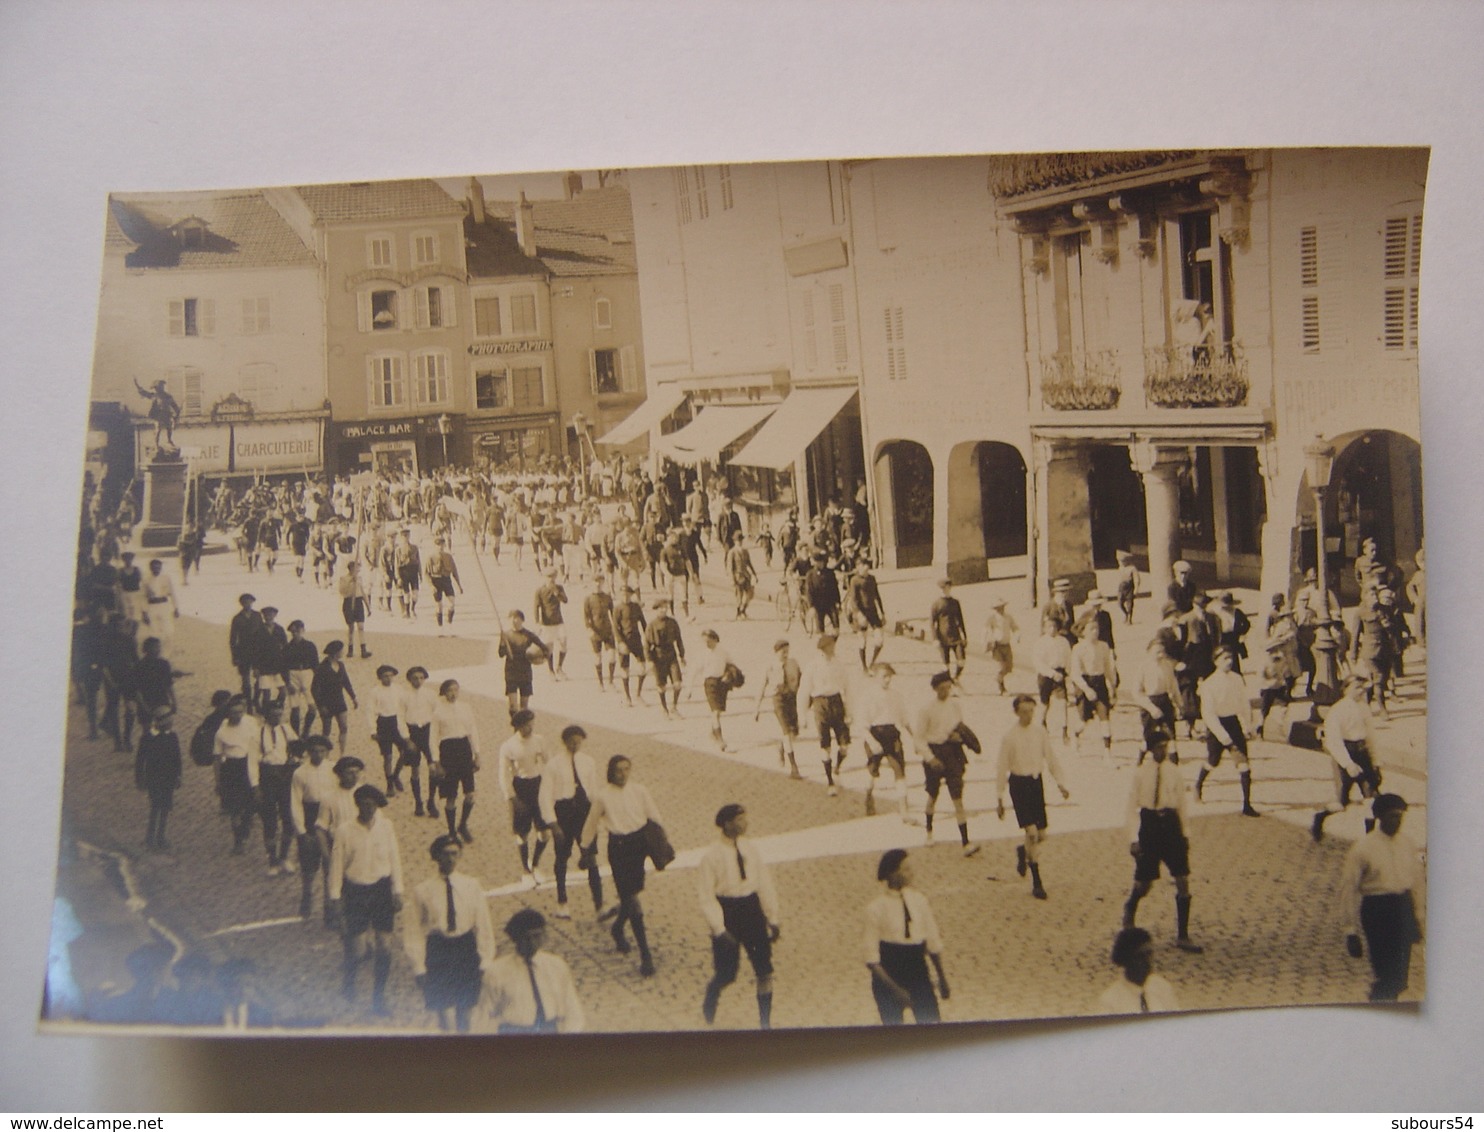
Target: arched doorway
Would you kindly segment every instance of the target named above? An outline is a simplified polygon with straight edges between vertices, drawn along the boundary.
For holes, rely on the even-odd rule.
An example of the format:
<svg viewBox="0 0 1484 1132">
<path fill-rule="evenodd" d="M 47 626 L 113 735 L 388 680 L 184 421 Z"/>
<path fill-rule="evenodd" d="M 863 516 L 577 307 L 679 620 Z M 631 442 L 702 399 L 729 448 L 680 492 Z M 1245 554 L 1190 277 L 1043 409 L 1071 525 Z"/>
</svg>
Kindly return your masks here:
<svg viewBox="0 0 1484 1132">
<path fill-rule="evenodd" d="M 1374 537 L 1381 561 L 1399 566 L 1407 578 L 1416 570 L 1415 556 L 1423 544 L 1421 449 L 1416 439 L 1385 429 L 1341 436 L 1331 443 L 1336 452 L 1325 499 L 1326 560 L 1343 600 L 1350 604 L 1359 600 L 1359 587 L 1353 568 L 1363 540 Z M 1316 563 L 1316 533 L 1312 490 L 1305 473 L 1297 501 L 1294 546 L 1295 580 Z"/>
<path fill-rule="evenodd" d="M 1122 445 L 1097 444 L 1090 446 L 1087 480 L 1092 549 L 1092 566 L 1096 569 L 1111 569 L 1117 565 L 1116 551 L 1147 547 L 1147 523 L 1143 485 L 1137 472 L 1133 469 L 1128 448 Z"/>
<path fill-rule="evenodd" d="M 876 461 L 878 497 L 888 501 L 888 513 L 882 516 L 884 548 L 889 556 L 888 564 L 901 568 L 931 565 L 933 560 L 934 486 L 932 459 L 925 447 L 913 441 L 890 441 L 880 447 Z"/>
<path fill-rule="evenodd" d="M 997 575 L 991 560 L 1020 559 L 1028 554 L 1027 469 L 1020 452 L 1013 445 L 999 442 L 968 442 L 955 446 L 949 457 L 948 492 L 948 573 L 958 583 L 981 581 L 991 576 L 1016 576 L 1026 571 L 1023 562 L 1008 563 L 1009 569 Z"/>
</svg>

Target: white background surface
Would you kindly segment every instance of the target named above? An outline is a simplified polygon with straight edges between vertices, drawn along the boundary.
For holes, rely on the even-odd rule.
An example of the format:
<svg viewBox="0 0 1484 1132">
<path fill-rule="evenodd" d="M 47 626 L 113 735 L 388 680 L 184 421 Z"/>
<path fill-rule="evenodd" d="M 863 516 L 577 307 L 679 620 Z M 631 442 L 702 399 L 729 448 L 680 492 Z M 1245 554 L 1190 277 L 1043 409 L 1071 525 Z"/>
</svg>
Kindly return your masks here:
<svg viewBox="0 0 1484 1132">
<path fill-rule="evenodd" d="M 1478 612 L 1479 525 L 1481 140 L 1484 7 L 1467 3 L 849 3 L 510 2 L 212 3 L 0 2 L 0 310 L 3 314 L 0 525 L 0 684 L 8 710 L 0 807 L 0 1111 L 310 1108 L 1144 1108 L 1432 1110 L 1477 1107 L 1484 1098 L 1480 872 L 1483 800 L 1476 618 L 1435 616 L 1433 630 L 1428 1003 L 1422 1010 L 1290 1009 L 1111 1024 L 965 1026 L 910 1033 L 861 1032 L 503 1043 L 62 1039 L 34 1035 L 55 864 L 70 583 L 106 192 L 695 162 L 1044 149 L 1300 144 L 1431 143 L 1423 278 L 1423 407 L 1430 590 L 1434 609 Z"/>
</svg>

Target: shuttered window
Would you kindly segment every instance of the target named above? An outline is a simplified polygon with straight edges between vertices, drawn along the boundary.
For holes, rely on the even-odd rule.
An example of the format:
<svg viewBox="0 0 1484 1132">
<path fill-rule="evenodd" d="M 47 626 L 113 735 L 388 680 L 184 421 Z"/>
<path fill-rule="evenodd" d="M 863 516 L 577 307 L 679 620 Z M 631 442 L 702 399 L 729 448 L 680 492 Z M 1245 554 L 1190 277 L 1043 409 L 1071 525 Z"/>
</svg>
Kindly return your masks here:
<svg viewBox="0 0 1484 1132">
<path fill-rule="evenodd" d="M 1301 293 L 1301 349 L 1307 353 L 1319 352 L 1321 346 L 1319 279 L 1319 247 L 1318 228 L 1313 226 L 1300 229 L 1299 269 Z"/>
<path fill-rule="evenodd" d="M 884 325 L 885 329 L 888 379 L 896 381 L 906 380 L 908 375 L 906 352 L 903 307 L 889 307 L 884 308 Z"/>
<path fill-rule="evenodd" d="M 1383 251 L 1382 338 L 1385 349 L 1406 352 L 1415 352 L 1418 347 L 1418 300 L 1422 227 L 1421 213 L 1387 218 L 1383 228 Z"/>
</svg>

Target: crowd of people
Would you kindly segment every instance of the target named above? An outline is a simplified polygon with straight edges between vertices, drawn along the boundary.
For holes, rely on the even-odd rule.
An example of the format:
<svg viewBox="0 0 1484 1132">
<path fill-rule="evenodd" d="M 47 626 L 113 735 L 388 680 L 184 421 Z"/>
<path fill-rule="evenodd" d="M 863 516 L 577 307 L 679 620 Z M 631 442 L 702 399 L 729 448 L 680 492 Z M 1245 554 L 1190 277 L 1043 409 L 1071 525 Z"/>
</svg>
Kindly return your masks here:
<svg viewBox="0 0 1484 1132">
<path fill-rule="evenodd" d="M 627 708 L 647 708 L 646 679 L 665 718 L 680 714 L 688 683 L 703 695 L 715 749 L 727 754 L 730 696 L 755 680 L 754 720 L 772 706 L 780 767 L 799 780 L 804 721 L 829 795 L 848 760 L 867 768 L 866 815 L 885 805 L 934 841 L 937 805 L 946 786 L 963 855 L 978 855 L 963 797 L 969 760 L 986 752 L 963 712 L 968 657 L 982 651 L 995 693 L 1010 695 L 1022 631 L 1003 600 L 995 600 L 977 639 L 947 578 L 925 616 L 890 621 L 875 574 L 865 507 L 832 503 L 805 524 L 793 511 L 776 528 L 746 519 L 718 486 L 672 465 L 657 477 L 618 459 L 517 474 L 447 467 L 425 477 L 373 475 L 219 488 L 201 525 L 188 525 L 178 546 L 180 585 L 199 569 L 207 525 L 225 529 L 244 577 L 281 571 L 338 596 L 346 637 L 319 642 L 244 591 L 226 636 L 239 687 L 219 690 L 183 748 L 175 727 L 174 623 L 181 610 L 162 558 L 136 568 L 130 493 L 109 519 L 85 507 L 72 673 L 89 732 L 136 754 L 136 782 L 149 799 L 145 850 L 170 853 L 167 824 L 186 760 L 211 768 L 235 856 L 261 831 L 268 875 L 300 877 L 299 916 L 321 915 L 343 937 L 342 995 L 354 1003 L 360 967 L 372 963 L 371 1012 L 385 1016 L 399 915 L 406 953 L 428 1008 L 444 1029 L 581 1030 L 586 1018 L 567 964 L 545 948 L 546 916 L 526 906 L 504 925 L 514 951 L 499 957 L 483 882 L 460 871 L 464 848 L 487 835 L 514 839 L 524 888 L 545 889 L 542 859 L 549 850 L 557 919 L 572 919 L 567 881 L 574 862 L 620 955 L 637 949 L 642 978 L 658 971 L 641 900 L 646 872 L 674 859 L 657 805 L 626 754 L 612 752 L 601 773 L 576 723 L 549 742 L 532 707 L 537 673 L 569 680 L 567 624 L 579 605 L 597 689 Z M 1421 570 L 1407 588 L 1370 545 L 1356 566 L 1362 604 L 1348 624 L 1332 580 L 1311 575 L 1292 600 L 1275 594 L 1265 625 L 1257 719 L 1245 676 L 1252 622 L 1233 593 L 1201 591 L 1184 561 L 1156 592 L 1162 615 L 1145 649 L 1116 649 L 1113 609 L 1127 632 L 1146 581 L 1121 553 L 1116 598 L 1094 590 L 1075 602 L 1069 578 L 1052 582 L 1029 659 L 1034 685 L 1012 696 L 1013 724 L 989 746 L 1002 819 L 1007 795 L 1022 835 L 1014 866 L 1045 901 L 1046 776 L 1069 798 L 1065 760 L 1091 738 L 1095 758 L 1112 759 L 1114 709 L 1132 703 L 1141 718 L 1140 756 L 1126 800 L 1133 878 L 1112 960 L 1125 975 L 1099 1002 L 1110 1010 L 1172 1009 L 1174 989 L 1151 969 L 1148 933 L 1134 924 L 1140 902 L 1164 869 L 1175 882 L 1176 945 L 1193 955 L 1187 786 L 1178 768 L 1181 736 L 1205 752 L 1193 789 L 1198 801 L 1225 759 L 1236 765 L 1244 815 L 1258 818 L 1248 746 L 1277 707 L 1305 697 L 1328 716 L 1314 736 L 1334 762 L 1336 798 L 1314 816 L 1313 837 L 1358 794 L 1377 814 L 1344 881 L 1356 894 L 1351 948 L 1364 936 L 1377 975 L 1373 998 L 1394 998 L 1407 986 L 1404 958 L 1421 916 L 1398 928 L 1422 892 L 1415 850 L 1398 832 L 1401 798 L 1383 793 L 1373 715 L 1384 714 L 1409 643 L 1425 632 Z M 432 683 L 427 666 L 367 665 L 352 681 L 351 662 L 372 659 L 364 624 L 373 611 L 414 622 L 427 587 L 437 630 L 452 633 L 463 585 L 454 546 L 484 562 L 531 568 L 540 579 L 528 608 L 491 589 L 510 731 L 495 746 L 497 784 L 510 822 L 475 811 L 486 743 L 457 679 Z M 779 896 L 739 801 L 716 812 L 717 838 L 695 872 L 714 965 L 700 1010 L 710 1023 L 746 952 L 754 972 L 759 1025 L 771 1025 L 774 945 L 782 935 Z M 913 887 L 908 852 L 898 848 L 878 862 L 881 893 L 865 912 L 866 970 L 882 1023 L 933 1021 L 949 992 L 941 937 L 927 896 Z M 747 673 L 710 618 L 687 656 L 687 634 L 704 604 L 701 563 L 716 553 L 732 586 L 731 619 L 750 621 L 760 573 L 771 569 L 780 555 L 776 616 L 782 632 L 762 672 Z M 888 633 L 922 623 L 942 665 L 917 694 L 908 696 L 883 653 Z M 397 827 L 381 812 L 407 793 L 412 817 L 439 821 L 427 850 L 438 874 L 408 889 Z"/>
</svg>

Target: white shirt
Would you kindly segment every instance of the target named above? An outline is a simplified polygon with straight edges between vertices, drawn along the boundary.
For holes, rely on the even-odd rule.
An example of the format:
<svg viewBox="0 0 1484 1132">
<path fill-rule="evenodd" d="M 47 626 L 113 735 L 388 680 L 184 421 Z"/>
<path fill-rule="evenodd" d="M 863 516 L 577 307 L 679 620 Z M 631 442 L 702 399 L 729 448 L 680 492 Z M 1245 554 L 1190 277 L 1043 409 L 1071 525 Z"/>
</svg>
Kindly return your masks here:
<svg viewBox="0 0 1484 1132">
<path fill-rule="evenodd" d="M 1059 635 L 1041 637 L 1037 640 L 1032 652 L 1032 659 L 1038 675 L 1042 677 L 1053 678 L 1066 675 L 1071 665 L 1071 647 L 1064 637 Z"/>
<path fill-rule="evenodd" d="M 1234 717 L 1240 721 L 1246 719 L 1250 710 L 1250 695 L 1243 677 L 1240 673 L 1217 670 L 1200 683 L 1199 690 L 1202 719 L 1215 738 L 1225 746 L 1229 746 L 1234 741 L 1220 721 L 1223 717 Z"/>
<path fill-rule="evenodd" d="M 278 766 L 286 766 L 288 761 L 288 746 L 293 736 L 287 725 L 281 723 L 276 726 L 265 724 L 260 729 L 257 760 L 262 764 Z"/>
<path fill-rule="evenodd" d="M 935 694 L 918 711 L 914 736 L 921 744 L 940 744 L 948 741 L 950 734 L 963 720 L 962 709 L 958 700 L 951 696 L 946 700 L 939 700 Z"/>
<path fill-rule="evenodd" d="M 382 717 L 395 718 L 398 735 L 405 739 L 407 734 L 402 714 L 404 696 L 402 689 L 395 685 L 384 685 L 378 680 L 366 698 L 366 711 L 370 729 L 374 735 L 377 729 L 377 720 Z"/>
<path fill-rule="evenodd" d="M 528 1027 L 534 1025 L 536 1018 L 535 997 L 532 990 L 532 974 L 540 995 L 544 1016 L 548 1022 L 555 1022 L 557 1032 L 568 1033 L 581 1032 L 585 1027 L 585 1017 L 569 967 L 562 958 L 546 951 L 537 951 L 529 964 L 517 954 L 511 953 L 495 959 L 485 975 L 486 999 L 490 1017 L 497 1022 Z"/>
<path fill-rule="evenodd" d="M 540 808 L 543 819 L 549 824 L 556 823 L 555 802 L 575 797 L 579 783 L 589 799 L 593 797 L 597 789 L 598 780 L 595 765 L 591 757 L 582 752 L 572 755 L 564 748 L 547 761 L 542 771 L 540 793 Z"/>
<path fill-rule="evenodd" d="M 894 688 L 884 688 L 873 682 L 867 689 L 863 696 L 865 725 L 869 727 L 882 726 L 895 726 L 902 731 L 908 730 L 905 721 L 905 710 L 899 693 Z"/>
<path fill-rule="evenodd" d="M 468 738 L 473 755 L 478 758 L 479 748 L 477 725 L 472 709 L 467 702 L 462 700 L 451 702 L 440 696 L 432 717 L 432 730 L 430 736 L 430 749 L 436 759 L 443 739 Z"/>
<path fill-rule="evenodd" d="M 736 898 L 756 894 L 769 924 L 776 925 L 780 922 L 778 900 L 770 871 L 757 845 L 745 836 L 735 842 L 723 837 L 704 852 L 697 865 L 697 889 L 702 913 L 714 937 L 725 931 L 723 912 L 717 897 Z M 743 867 L 739 866 L 739 855 L 747 876 L 742 875 Z"/>
<path fill-rule="evenodd" d="M 867 906 L 863 954 L 867 964 L 880 963 L 880 943 L 907 944 L 926 943 L 928 952 L 936 955 L 942 952 L 942 942 L 933 912 L 927 898 L 915 889 L 909 887 L 896 891 L 886 889 Z"/>
<path fill-rule="evenodd" d="M 801 706 L 807 707 L 813 698 L 834 695 L 844 696 L 849 685 L 849 678 L 842 660 L 838 655 L 834 659 L 826 658 L 822 652 L 817 654 L 802 667 L 798 701 Z"/>
<path fill-rule="evenodd" d="M 1401 832 L 1389 837 L 1379 826 L 1351 845 L 1342 870 L 1340 894 L 1350 931 L 1358 934 L 1360 930 L 1360 908 L 1363 897 L 1411 892 L 1419 925 L 1425 920 L 1425 877 L 1421 853 L 1416 843 Z"/>
<path fill-rule="evenodd" d="M 607 782 L 599 788 L 589 820 L 589 826 L 601 819 L 612 833 L 627 834 L 636 832 L 651 820 L 660 821 L 658 809 L 646 787 L 632 781 L 621 788 Z M 583 837 L 584 844 L 590 841 L 590 837 Z"/>
<path fill-rule="evenodd" d="M 258 764 L 261 754 L 259 747 L 261 724 L 254 716 L 245 715 L 234 725 L 230 719 L 224 720 L 218 729 L 215 740 L 214 753 L 218 759 L 246 759 L 249 784 L 256 787 L 259 779 Z"/>
<path fill-rule="evenodd" d="M 1106 682 L 1110 692 L 1115 688 L 1118 682 L 1116 665 L 1112 651 L 1103 640 L 1081 640 L 1071 652 L 1070 674 L 1080 687 L 1087 677 L 1102 677 Z M 1087 687 L 1083 687 L 1083 691 L 1092 691 Z"/>
<path fill-rule="evenodd" d="M 549 755 L 544 738 L 534 734 L 528 738 L 516 732 L 501 744 L 498 753 L 498 776 L 502 797 L 509 799 L 512 795 L 514 778 L 539 778 Z"/>
<path fill-rule="evenodd" d="M 421 687 L 415 689 L 409 684 L 402 689 L 401 715 L 408 726 L 430 726 L 440 698 L 431 685 L 425 682 Z"/>
<path fill-rule="evenodd" d="M 147 600 L 164 598 L 168 600 L 167 613 L 172 614 L 178 605 L 173 584 L 169 576 L 163 571 L 159 574 L 146 573 L 143 578 L 142 587 Z"/>
<path fill-rule="evenodd" d="M 1346 741 L 1363 741 L 1368 745 L 1374 764 L 1378 765 L 1373 719 L 1369 706 L 1362 701 L 1358 702 L 1347 695 L 1335 703 L 1326 716 L 1324 726 L 1324 747 L 1338 765 L 1352 773 L 1359 770 L 1345 746 Z"/>
<path fill-rule="evenodd" d="M 1173 986 L 1160 974 L 1150 973 L 1142 987 L 1122 976 L 1102 993 L 1097 1002 L 1097 1014 L 1131 1014 L 1172 1012 L 1180 1009 Z"/>
<path fill-rule="evenodd" d="M 1038 777 L 1048 768 L 1059 787 L 1064 785 L 1063 773 L 1054 747 L 1044 726 L 1034 721 L 1028 726 L 1021 726 L 1018 721 L 1002 737 L 999 753 L 997 775 L 999 792 L 1003 796 L 1010 776 Z"/>
<path fill-rule="evenodd" d="M 1151 756 L 1136 767 L 1128 806 L 1126 829 L 1128 840 L 1132 843 L 1138 836 L 1141 809 L 1161 810 L 1172 809 L 1177 812 L 1183 825 L 1186 815 L 1187 801 L 1184 779 L 1179 767 L 1167 758 L 1159 763 Z"/>
<path fill-rule="evenodd" d="M 304 808 L 306 803 L 317 803 L 322 807 L 340 787 L 328 760 L 322 760 L 317 766 L 307 758 L 294 772 L 290 785 L 290 808 L 295 831 L 300 835 L 306 834 L 308 829 L 305 819 Z"/>
<path fill-rule="evenodd" d="M 426 940 L 431 933 L 456 938 L 474 930 L 481 971 L 488 969 L 495 954 L 495 936 L 487 899 L 481 881 L 462 873 L 455 872 L 446 878 L 440 875 L 425 879 L 413 888 L 404 927 L 405 946 L 416 976 L 426 973 Z M 454 930 L 449 932 L 447 908 L 449 881 L 453 886 L 455 919 Z"/>
<path fill-rule="evenodd" d="M 723 675 L 725 668 L 732 661 L 729 655 L 718 643 L 716 646 L 704 648 L 701 660 L 701 679 L 720 679 Z"/>
<path fill-rule="evenodd" d="M 395 829 L 390 820 L 377 812 L 369 826 L 357 819 L 340 825 L 337 829 L 331 853 L 328 892 L 332 900 L 340 899 L 344 881 L 367 886 L 387 877 L 391 877 L 392 893 L 399 895 L 404 891 L 399 849 Z"/>
<path fill-rule="evenodd" d="M 337 778 L 333 789 L 324 800 L 316 820 L 316 827 L 324 830 L 333 836 L 343 826 L 356 823 L 358 819 L 358 811 L 354 801 L 354 788 L 348 790 L 340 786 Z"/>
</svg>

